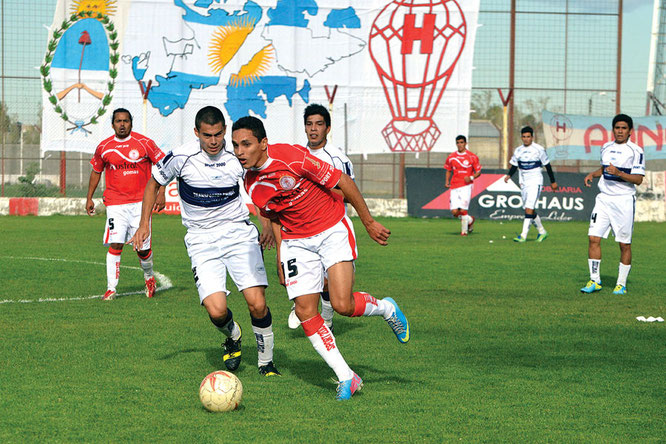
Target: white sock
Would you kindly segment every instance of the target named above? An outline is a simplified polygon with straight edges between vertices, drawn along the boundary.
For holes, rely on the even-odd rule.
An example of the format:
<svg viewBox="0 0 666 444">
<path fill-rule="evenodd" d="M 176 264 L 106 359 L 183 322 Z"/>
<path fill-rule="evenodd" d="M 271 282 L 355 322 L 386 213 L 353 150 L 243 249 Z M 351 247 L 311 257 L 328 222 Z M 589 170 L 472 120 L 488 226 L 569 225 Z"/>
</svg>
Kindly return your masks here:
<svg viewBox="0 0 666 444">
<path fill-rule="evenodd" d="M 255 335 L 258 353 L 258 366 L 266 365 L 273 360 L 274 336 L 272 329 L 272 325 L 265 328 L 258 327 L 253 325 L 252 328 Z"/>
<path fill-rule="evenodd" d="M 118 284 L 119 280 L 119 275 L 121 255 L 119 254 L 114 254 L 107 252 L 106 262 L 107 274 L 107 288 L 111 290 L 115 290 Z"/>
<path fill-rule="evenodd" d="M 386 301 L 377 299 L 371 295 L 365 292 L 354 292 L 353 295 L 355 303 L 355 310 L 352 316 L 383 316 L 386 320 L 393 314 L 394 306 L 390 303 Z"/>
<path fill-rule="evenodd" d="M 144 273 L 144 279 L 147 280 L 154 275 L 153 268 L 153 255 L 152 250 L 150 254 L 145 260 L 140 257 L 139 256 L 140 265 Z"/>
<path fill-rule="evenodd" d="M 631 268 L 631 265 L 626 265 L 620 262 L 619 265 L 618 276 L 616 285 L 621 285 L 626 286 L 626 284 L 627 278 Z"/>
<path fill-rule="evenodd" d="M 228 315 L 227 319 L 228 319 L 224 326 L 221 327 L 217 326 L 218 330 L 223 333 L 227 337 L 231 337 L 236 342 L 241 336 L 241 332 L 240 328 L 234 320 L 233 322 L 233 318 Z"/>
<path fill-rule="evenodd" d="M 588 259 L 588 264 L 590 276 L 590 280 L 592 280 L 598 283 L 602 282 L 601 281 L 600 276 L 600 265 L 601 259 Z"/>
<path fill-rule="evenodd" d="M 313 347 L 335 373 L 339 382 L 353 378 L 353 372 L 344 359 L 338 349 L 333 334 L 325 324 L 321 314 L 301 323 L 306 335 L 312 344 Z"/>
<path fill-rule="evenodd" d="M 321 307 L 321 315 L 325 322 L 327 326 L 331 327 L 334 313 L 334 310 L 331 304 L 330 300 L 325 300 L 320 295 Z"/>
<path fill-rule="evenodd" d="M 464 233 L 468 233 L 468 228 L 470 220 L 469 220 L 467 215 L 463 215 L 459 217 L 461 221 L 461 232 Z"/>
<path fill-rule="evenodd" d="M 542 224 L 541 219 L 539 215 L 535 215 L 537 216 L 533 219 L 534 224 L 536 227 L 540 235 L 546 232 Z"/>
<path fill-rule="evenodd" d="M 523 228 L 521 234 L 521 238 L 525 238 L 527 237 L 532 219 L 526 218 L 524 218 L 523 224 Z"/>
</svg>

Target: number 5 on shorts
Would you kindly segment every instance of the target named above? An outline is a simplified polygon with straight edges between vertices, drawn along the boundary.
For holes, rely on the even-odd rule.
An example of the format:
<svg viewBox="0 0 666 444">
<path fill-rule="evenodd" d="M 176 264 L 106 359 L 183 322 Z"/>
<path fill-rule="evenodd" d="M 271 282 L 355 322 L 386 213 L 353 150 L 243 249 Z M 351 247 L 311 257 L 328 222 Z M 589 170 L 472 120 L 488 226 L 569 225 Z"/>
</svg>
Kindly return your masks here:
<svg viewBox="0 0 666 444">
<path fill-rule="evenodd" d="M 286 268 L 284 263 L 282 263 L 284 275 L 290 278 L 296 277 L 298 273 L 298 269 L 295 263 L 296 259 L 295 258 L 287 261 Z"/>
</svg>

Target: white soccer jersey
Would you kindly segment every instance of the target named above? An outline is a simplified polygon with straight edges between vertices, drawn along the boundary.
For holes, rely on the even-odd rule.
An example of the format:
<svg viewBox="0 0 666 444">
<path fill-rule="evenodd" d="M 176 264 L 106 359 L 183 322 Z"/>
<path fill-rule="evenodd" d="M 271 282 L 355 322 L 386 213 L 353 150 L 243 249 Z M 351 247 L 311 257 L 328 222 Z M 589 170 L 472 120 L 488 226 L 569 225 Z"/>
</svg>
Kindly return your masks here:
<svg viewBox="0 0 666 444">
<path fill-rule="evenodd" d="M 522 145 L 516 148 L 510 161 L 510 164 L 519 168 L 519 180 L 521 184 L 530 185 L 543 185 L 543 176 L 541 171 L 541 167 L 549 164 L 549 159 L 544 148 L 540 144 L 533 143 L 528 146 Z"/>
<path fill-rule="evenodd" d="M 306 145 L 310 154 L 331 165 L 335 168 L 340 170 L 349 176 L 354 180 L 355 178 L 352 163 L 342 150 L 336 147 L 326 144 L 323 148 L 314 150 Z"/>
<path fill-rule="evenodd" d="M 624 144 L 618 144 L 614 141 L 606 144 L 601 148 L 601 164 L 604 170 L 598 184 L 599 189 L 602 193 L 610 195 L 635 195 L 636 192 L 635 185 L 616 176 L 608 174 L 605 169 L 612 163 L 617 168 L 624 173 L 631 174 L 645 175 L 645 161 L 643 151 L 641 147 L 629 141 Z"/>
<path fill-rule="evenodd" d="M 153 166 L 152 175 L 159 184 L 167 185 L 173 178 L 177 178 L 181 205 L 182 224 L 189 229 L 207 229 L 219 226 L 225 223 L 249 220 L 249 212 L 240 195 L 240 183 L 245 171 L 235 156 L 224 149 L 215 157 L 209 156 L 200 146 L 198 139 L 181 146 L 165 156 L 160 162 Z"/>
</svg>

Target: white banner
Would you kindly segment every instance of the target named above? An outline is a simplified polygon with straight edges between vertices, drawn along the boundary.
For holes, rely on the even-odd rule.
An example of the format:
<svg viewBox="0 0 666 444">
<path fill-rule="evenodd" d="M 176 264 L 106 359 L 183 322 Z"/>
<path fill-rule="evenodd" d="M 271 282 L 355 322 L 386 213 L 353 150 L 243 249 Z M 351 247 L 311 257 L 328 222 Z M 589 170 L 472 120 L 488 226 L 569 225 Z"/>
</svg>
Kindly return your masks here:
<svg viewBox="0 0 666 444">
<path fill-rule="evenodd" d="M 454 151 L 456 134 L 467 134 L 469 116 L 473 52 L 480 0 L 387 1 L 383 0 L 226 0 L 100 0 L 93 2 L 77 0 L 59 0 L 41 69 L 43 80 L 43 151 L 78 151 L 92 153 L 98 142 L 112 134 L 109 114 L 118 107 L 128 108 L 134 116 L 134 130 L 154 139 L 166 151 L 193 138 L 194 115 L 202 106 L 217 105 L 231 121 L 250 114 L 264 119 L 270 142 L 305 143 L 302 119 L 304 107 L 313 102 L 327 105 L 332 98 L 333 143 L 347 148 L 348 153 L 375 153 L 397 151 Z M 94 5 L 94 14 L 85 11 Z"/>
</svg>

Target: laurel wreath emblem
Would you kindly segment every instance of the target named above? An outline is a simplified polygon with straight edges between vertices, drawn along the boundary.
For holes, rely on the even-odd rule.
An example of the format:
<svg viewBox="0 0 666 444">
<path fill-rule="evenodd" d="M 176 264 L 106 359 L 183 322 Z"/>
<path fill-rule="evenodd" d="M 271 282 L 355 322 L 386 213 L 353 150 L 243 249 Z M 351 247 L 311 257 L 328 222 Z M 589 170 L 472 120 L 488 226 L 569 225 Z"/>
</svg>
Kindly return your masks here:
<svg viewBox="0 0 666 444">
<path fill-rule="evenodd" d="M 43 88 L 49 95 L 49 101 L 53 106 L 54 111 L 65 121 L 75 126 L 68 130 L 82 129 L 84 132 L 89 133 L 84 127 L 89 125 L 93 125 L 99 123 L 98 118 L 105 114 L 107 106 L 110 105 L 113 96 L 111 94 L 115 86 L 115 80 L 118 75 L 117 64 L 120 57 L 117 51 L 119 46 L 118 38 L 118 34 L 113 23 L 110 19 L 108 15 L 91 11 L 82 11 L 72 15 L 61 24 L 60 28 L 54 31 L 52 37 L 47 46 L 47 49 L 43 64 L 40 68 L 40 72 L 43 79 Z M 87 122 L 83 123 L 72 121 L 65 111 L 61 107 L 58 99 L 53 92 L 53 87 L 50 75 L 52 61 L 54 57 L 54 53 L 65 31 L 78 21 L 87 18 L 95 18 L 104 26 L 109 42 L 109 47 L 112 51 L 109 57 L 110 63 L 109 75 L 110 80 L 107 84 L 108 90 L 101 100 L 101 105 L 94 114 Z"/>
</svg>

